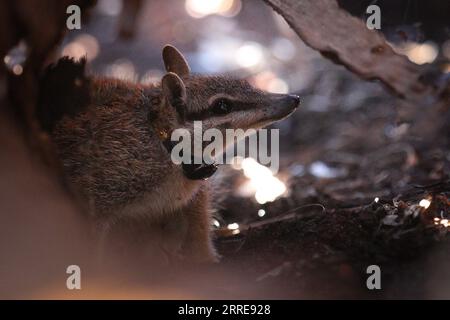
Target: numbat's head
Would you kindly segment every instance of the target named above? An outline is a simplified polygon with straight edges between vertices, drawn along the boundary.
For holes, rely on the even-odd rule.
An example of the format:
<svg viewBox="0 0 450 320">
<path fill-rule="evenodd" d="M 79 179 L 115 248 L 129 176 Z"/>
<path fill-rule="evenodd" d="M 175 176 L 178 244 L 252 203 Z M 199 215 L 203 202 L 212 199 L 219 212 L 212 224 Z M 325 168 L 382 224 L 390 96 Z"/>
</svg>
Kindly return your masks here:
<svg viewBox="0 0 450 320">
<path fill-rule="evenodd" d="M 295 95 L 272 94 L 264 92 L 251 86 L 247 81 L 221 76 L 210 76 L 194 75 L 190 73 L 190 69 L 183 55 L 173 46 L 167 45 L 163 50 L 163 58 L 167 74 L 162 78 L 161 87 L 168 106 L 174 108 L 182 122 L 191 122 L 197 120 L 202 120 L 203 129 L 213 128 L 224 129 L 247 129 L 252 128 L 257 129 L 284 118 L 291 114 L 299 106 L 299 97 Z"/>
</svg>

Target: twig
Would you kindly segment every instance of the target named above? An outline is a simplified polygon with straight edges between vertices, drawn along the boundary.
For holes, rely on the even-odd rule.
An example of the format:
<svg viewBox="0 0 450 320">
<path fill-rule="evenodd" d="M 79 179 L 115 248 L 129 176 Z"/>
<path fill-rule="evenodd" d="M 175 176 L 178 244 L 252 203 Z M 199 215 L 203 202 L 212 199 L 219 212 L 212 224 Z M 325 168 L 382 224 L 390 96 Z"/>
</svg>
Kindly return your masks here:
<svg viewBox="0 0 450 320">
<path fill-rule="evenodd" d="M 312 216 L 312 214 L 300 213 L 296 212 L 299 210 L 311 207 L 320 207 L 322 210 L 321 214 L 324 214 L 326 212 L 326 208 L 321 204 L 308 204 L 306 205 L 300 206 L 290 210 L 276 217 L 267 219 L 260 221 L 254 222 L 247 224 L 239 225 L 239 229 L 230 229 L 227 227 L 223 227 L 216 230 L 216 235 L 219 237 L 231 237 L 239 234 L 243 234 L 248 233 L 252 230 L 259 229 L 268 225 L 284 221 L 301 219 L 306 218 Z"/>
</svg>

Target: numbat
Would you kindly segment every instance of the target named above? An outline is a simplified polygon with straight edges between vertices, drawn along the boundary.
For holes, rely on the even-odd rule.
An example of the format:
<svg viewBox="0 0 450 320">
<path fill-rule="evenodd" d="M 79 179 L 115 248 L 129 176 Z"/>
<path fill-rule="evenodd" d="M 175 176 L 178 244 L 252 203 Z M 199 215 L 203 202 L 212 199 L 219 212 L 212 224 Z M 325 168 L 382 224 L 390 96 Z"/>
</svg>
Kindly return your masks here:
<svg viewBox="0 0 450 320">
<path fill-rule="evenodd" d="M 170 259 L 184 259 L 197 262 L 218 260 L 211 240 L 211 187 L 206 179 L 214 173 L 216 166 L 209 164 L 187 164 L 177 165 L 171 161 L 171 132 L 178 128 L 191 128 L 195 120 L 203 120 L 203 129 L 216 128 L 220 130 L 260 128 L 290 115 L 299 105 L 299 97 L 291 95 L 270 94 L 254 88 L 246 81 L 220 76 L 193 75 L 183 55 L 173 46 L 167 45 L 162 52 L 166 73 L 159 84 L 145 85 L 110 78 L 87 76 L 85 72 L 85 60 L 76 62 L 66 57 L 49 67 L 44 74 L 38 111 L 41 121 L 53 139 L 67 179 L 76 189 L 87 205 L 89 214 L 103 232 L 127 226 L 131 235 L 138 229 L 148 236 L 145 240 L 162 252 Z"/>
</svg>

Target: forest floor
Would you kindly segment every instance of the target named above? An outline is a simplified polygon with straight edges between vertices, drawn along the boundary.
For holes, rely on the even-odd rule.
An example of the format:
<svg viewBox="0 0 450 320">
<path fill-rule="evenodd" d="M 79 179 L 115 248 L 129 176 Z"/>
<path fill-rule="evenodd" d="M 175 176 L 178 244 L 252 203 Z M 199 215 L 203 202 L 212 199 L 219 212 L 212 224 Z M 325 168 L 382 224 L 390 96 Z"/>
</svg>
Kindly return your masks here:
<svg viewBox="0 0 450 320">
<path fill-rule="evenodd" d="M 450 212 L 450 163 L 448 123 L 429 135 L 419 136 L 413 127 L 414 117 L 423 116 L 419 106 L 399 101 L 383 93 L 377 84 L 363 82 L 339 67 L 331 67 L 335 71 L 319 74 L 317 83 L 327 83 L 326 88 L 310 87 L 306 92 L 299 92 L 306 104 L 315 104 L 313 94 L 337 99 L 328 105 L 327 113 L 301 109 L 281 128 L 284 145 L 281 156 L 283 164 L 279 174 L 287 179 L 288 195 L 268 204 L 258 205 L 254 199 L 234 195 L 227 199 L 222 214 L 224 225 L 238 223 L 242 232 L 234 235 L 225 227 L 218 230 L 218 243 L 224 264 L 236 265 L 245 270 L 254 281 L 274 285 L 274 296 L 294 298 L 441 298 L 450 296 L 450 242 L 448 237 Z M 382 290 L 367 290 L 367 267 L 371 265 L 377 265 L 381 268 Z M 237 189 L 242 182 L 239 174 L 235 174 L 233 190 Z M 449 110 L 428 110 L 440 114 L 448 119 Z M 425 121 L 425 126 L 439 126 L 437 122 Z M 261 217 L 256 214 L 261 207 L 267 214 Z"/>
</svg>

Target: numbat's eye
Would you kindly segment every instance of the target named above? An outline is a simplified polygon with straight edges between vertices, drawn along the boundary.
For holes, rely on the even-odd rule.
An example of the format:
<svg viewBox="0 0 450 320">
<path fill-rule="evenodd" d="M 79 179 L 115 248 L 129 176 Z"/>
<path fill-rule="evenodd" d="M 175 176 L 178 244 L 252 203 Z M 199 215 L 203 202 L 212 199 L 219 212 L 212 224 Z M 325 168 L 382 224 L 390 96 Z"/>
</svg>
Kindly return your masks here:
<svg viewBox="0 0 450 320">
<path fill-rule="evenodd" d="M 231 112 L 232 110 L 232 106 L 231 102 L 225 99 L 218 99 L 218 100 L 214 102 L 211 111 L 215 114 L 223 115 Z"/>
</svg>

